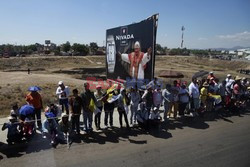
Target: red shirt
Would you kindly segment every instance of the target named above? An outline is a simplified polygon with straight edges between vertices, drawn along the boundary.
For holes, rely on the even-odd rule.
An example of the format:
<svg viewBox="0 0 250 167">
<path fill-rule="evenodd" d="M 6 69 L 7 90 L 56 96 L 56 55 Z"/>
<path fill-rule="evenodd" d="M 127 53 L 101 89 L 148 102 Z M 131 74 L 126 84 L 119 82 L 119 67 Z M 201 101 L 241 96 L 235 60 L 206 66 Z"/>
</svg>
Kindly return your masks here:
<svg viewBox="0 0 250 167">
<path fill-rule="evenodd" d="M 30 104 L 34 106 L 35 109 L 38 109 L 42 108 L 42 99 L 41 95 L 37 92 L 32 92 L 34 93 L 30 92 L 26 97 L 26 101 Z"/>
<path fill-rule="evenodd" d="M 240 90 L 240 88 L 238 84 L 235 84 L 233 88 L 234 95 L 235 94 L 239 94 Z"/>
</svg>

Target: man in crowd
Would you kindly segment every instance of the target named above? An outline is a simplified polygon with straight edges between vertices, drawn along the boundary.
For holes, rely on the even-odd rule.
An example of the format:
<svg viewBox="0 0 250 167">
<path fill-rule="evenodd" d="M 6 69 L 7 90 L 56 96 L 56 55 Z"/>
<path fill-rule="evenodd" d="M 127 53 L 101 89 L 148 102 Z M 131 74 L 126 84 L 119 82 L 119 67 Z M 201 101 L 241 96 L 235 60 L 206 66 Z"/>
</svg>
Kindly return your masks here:
<svg viewBox="0 0 250 167">
<path fill-rule="evenodd" d="M 104 94 L 103 94 L 101 85 L 97 85 L 96 88 L 96 93 L 95 91 L 94 95 L 97 101 L 96 106 L 100 111 L 101 112 L 96 113 L 95 116 L 94 121 L 95 119 L 95 125 L 97 130 L 99 130 L 102 128 L 100 127 L 101 121 L 101 114 L 103 107 L 103 103 L 102 99 Z"/>
<path fill-rule="evenodd" d="M 192 108 L 196 115 L 198 108 L 199 110 L 200 104 L 199 96 L 200 97 L 199 87 L 197 83 L 197 78 L 192 78 L 192 81 L 190 85 L 189 86 L 189 92 L 191 99 L 191 110 Z"/>
<path fill-rule="evenodd" d="M 184 116 L 184 112 L 186 108 L 187 104 L 188 106 L 189 100 L 189 93 L 186 87 L 186 84 L 183 83 L 181 86 L 180 90 L 179 91 L 179 116 L 182 117 Z"/>
<path fill-rule="evenodd" d="M 96 100 L 94 95 L 95 94 L 90 91 L 90 87 L 89 83 L 84 83 L 85 92 L 81 94 L 81 97 L 83 101 L 83 112 L 84 126 L 84 130 L 87 132 L 94 130 L 92 128 L 93 113 L 94 111 L 94 105 L 96 104 Z"/>
<path fill-rule="evenodd" d="M 153 90 L 151 86 L 152 85 L 147 85 L 147 89 L 142 96 L 142 99 L 145 99 L 146 104 L 146 108 L 148 112 L 148 116 L 150 113 L 150 112 L 153 108 Z"/>
<path fill-rule="evenodd" d="M 71 113 L 72 129 L 77 131 L 75 132 L 78 134 L 80 134 L 80 117 L 82 108 L 84 105 L 83 106 L 83 101 L 81 97 L 78 95 L 78 91 L 79 90 L 75 89 L 73 91 L 73 96 L 71 97 L 69 102 L 71 107 Z"/>
<path fill-rule="evenodd" d="M 164 121 L 168 121 L 169 115 L 171 111 L 173 103 L 173 95 L 171 90 L 171 86 L 170 84 L 166 84 L 166 89 L 163 90 L 162 95 L 164 102 Z"/>
<path fill-rule="evenodd" d="M 41 110 L 43 107 L 42 97 L 41 96 L 39 92 L 34 90 L 35 91 L 31 91 L 28 95 L 27 93 L 26 100 L 27 102 L 34 107 L 35 111 L 35 116 L 37 120 L 37 125 L 40 130 L 42 128 L 41 117 Z"/>
<path fill-rule="evenodd" d="M 115 106 L 114 102 L 109 101 L 112 99 L 114 93 L 114 89 L 116 86 L 117 85 L 112 85 L 111 81 L 107 90 L 107 91 L 104 95 L 102 99 L 104 103 L 104 108 L 105 114 L 104 121 L 105 129 L 109 128 L 108 127 L 108 118 L 109 120 L 109 124 L 112 129 L 113 127 L 113 114 Z"/>
<path fill-rule="evenodd" d="M 178 85 L 178 81 L 176 80 L 174 81 L 173 82 L 172 90 L 173 96 L 173 103 L 174 117 L 175 119 L 177 116 L 177 115 L 179 104 L 179 98 L 178 94 L 179 96 L 179 91 L 180 89 Z"/>
<path fill-rule="evenodd" d="M 141 99 L 141 98 L 136 86 L 135 87 L 131 87 L 130 98 L 131 99 L 130 106 L 131 114 L 130 119 L 130 123 L 131 125 L 136 123 L 137 118 L 136 120 L 136 118 L 138 106 Z"/>
<path fill-rule="evenodd" d="M 69 87 L 64 85 L 63 81 L 59 81 L 58 83 L 58 87 L 56 91 L 56 95 L 58 95 L 59 101 L 59 103 L 62 107 L 62 112 L 64 112 L 64 108 L 65 108 L 67 116 L 68 114 L 69 116 L 69 104 L 68 99 L 70 92 Z"/>
</svg>

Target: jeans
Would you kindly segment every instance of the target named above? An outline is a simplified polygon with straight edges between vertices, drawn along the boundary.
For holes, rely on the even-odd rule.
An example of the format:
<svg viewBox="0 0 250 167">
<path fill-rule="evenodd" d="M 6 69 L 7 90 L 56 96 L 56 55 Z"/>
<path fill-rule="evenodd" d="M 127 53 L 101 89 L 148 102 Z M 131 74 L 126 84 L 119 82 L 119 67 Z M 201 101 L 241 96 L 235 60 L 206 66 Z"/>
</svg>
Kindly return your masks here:
<svg viewBox="0 0 250 167">
<path fill-rule="evenodd" d="M 42 126 L 41 119 L 41 109 L 39 108 L 40 109 L 35 109 L 35 115 L 37 122 L 37 126 L 40 128 Z"/>
<path fill-rule="evenodd" d="M 131 112 L 130 120 L 130 124 L 134 123 L 135 124 L 137 119 L 136 116 L 137 118 L 136 113 L 137 115 L 138 103 L 136 106 L 135 104 L 130 106 Z"/>
<path fill-rule="evenodd" d="M 118 108 L 119 117 L 119 121 L 121 128 L 123 123 L 122 122 L 122 117 L 124 114 L 125 123 L 126 121 L 126 126 L 129 127 L 129 125 L 127 115 L 125 110 L 121 110 Z"/>
<path fill-rule="evenodd" d="M 174 118 L 176 118 L 178 110 L 179 104 L 179 102 L 177 101 L 175 102 L 173 102 L 173 106 L 174 114 Z"/>
<path fill-rule="evenodd" d="M 169 102 L 165 101 L 164 104 L 164 120 L 168 119 L 167 118 L 167 116 L 169 116 L 171 112 L 172 104 L 173 103 Z"/>
<path fill-rule="evenodd" d="M 92 128 L 93 114 L 93 112 L 87 111 L 89 112 L 83 111 L 83 115 L 84 125 L 85 130 L 93 129 Z"/>
<path fill-rule="evenodd" d="M 101 118 L 101 112 L 100 112 L 96 114 L 94 118 L 95 122 L 95 126 L 98 128 L 100 128 Z M 99 110 L 102 111 L 102 107 L 98 107 Z"/>
<path fill-rule="evenodd" d="M 67 116 L 68 114 L 69 116 L 69 109 L 68 98 L 66 99 L 59 99 L 59 103 L 62 107 L 62 112 L 64 112 L 64 108 L 65 108 Z"/>
<path fill-rule="evenodd" d="M 111 110 L 109 111 L 105 111 L 105 115 L 104 122 L 105 126 L 108 126 L 108 116 L 109 118 L 110 116 L 109 121 L 110 126 L 113 126 L 113 111 L 115 110 Z"/>
<path fill-rule="evenodd" d="M 73 115 L 71 116 L 72 126 L 72 130 L 76 130 L 77 133 L 80 133 L 80 115 Z"/>
</svg>

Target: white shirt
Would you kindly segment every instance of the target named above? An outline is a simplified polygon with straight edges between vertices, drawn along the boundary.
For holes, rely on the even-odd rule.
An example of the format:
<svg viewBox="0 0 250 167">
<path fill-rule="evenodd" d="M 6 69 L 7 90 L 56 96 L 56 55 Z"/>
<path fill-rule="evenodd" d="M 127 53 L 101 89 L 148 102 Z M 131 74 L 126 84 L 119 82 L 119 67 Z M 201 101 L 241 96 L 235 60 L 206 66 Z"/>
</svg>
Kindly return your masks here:
<svg viewBox="0 0 250 167">
<path fill-rule="evenodd" d="M 200 95 L 198 85 L 193 83 L 193 81 L 189 86 L 189 92 L 191 97 L 194 98 L 199 98 Z"/>
<path fill-rule="evenodd" d="M 146 53 L 144 53 L 143 57 L 139 65 L 138 70 L 138 77 L 136 78 L 140 79 L 144 79 L 144 65 L 148 64 L 146 63 L 150 61 L 150 55 L 149 55 Z M 124 54 L 126 53 L 122 54 L 121 55 L 122 60 L 130 64 L 129 56 L 128 55 L 130 54 Z M 132 72 L 132 76 L 130 77 L 136 77 L 134 76 L 135 70 L 134 72 L 135 68 L 133 66 Z"/>
<path fill-rule="evenodd" d="M 56 91 L 56 95 L 58 95 L 58 98 L 61 99 L 67 99 L 70 93 L 69 87 L 67 86 L 66 85 L 64 90 L 62 90 L 60 86 L 59 86 Z"/>
</svg>

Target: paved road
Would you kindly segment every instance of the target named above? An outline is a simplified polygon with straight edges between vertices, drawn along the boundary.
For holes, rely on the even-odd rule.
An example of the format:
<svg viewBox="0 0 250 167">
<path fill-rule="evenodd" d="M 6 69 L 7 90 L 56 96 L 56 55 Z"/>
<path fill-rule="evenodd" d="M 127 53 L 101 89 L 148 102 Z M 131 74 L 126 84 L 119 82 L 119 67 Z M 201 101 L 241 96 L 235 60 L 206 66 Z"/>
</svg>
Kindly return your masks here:
<svg viewBox="0 0 250 167">
<path fill-rule="evenodd" d="M 152 131 L 148 133 L 144 131 L 132 128 L 129 132 L 125 129 L 121 130 L 117 128 L 110 130 L 106 130 L 102 132 L 94 132 L 90 135 L 82 135 L 80 139 L 76 140 L 68 151 L 67 145 L 59 145 L 57 149 L 50 148 L 47 139 L 42 139 L 38 134 L 29 145 L 12 146 L 10 147 L 3 143 L 0 147 L 0 165 L 5 167 L 12 166 L 90 166 L 107 166 L 111 167 L 126 166 L 206 166 L 216 167 L 214 166 L 250 167 L 250 113 L 245 113 L 240 116 L 224 117 L 216 117 L 215 119 L 211 116 L 204 121 L 203 119 L 191 120 L 190 118 L 180 121 L 170 121 L 168 125 L 163 124 L 159 130 Z"/>
</svg>

